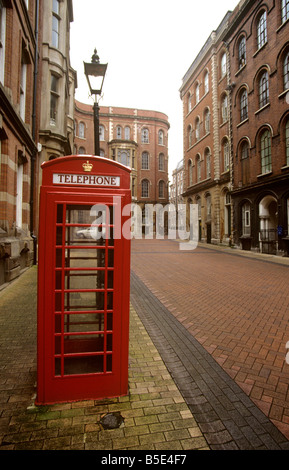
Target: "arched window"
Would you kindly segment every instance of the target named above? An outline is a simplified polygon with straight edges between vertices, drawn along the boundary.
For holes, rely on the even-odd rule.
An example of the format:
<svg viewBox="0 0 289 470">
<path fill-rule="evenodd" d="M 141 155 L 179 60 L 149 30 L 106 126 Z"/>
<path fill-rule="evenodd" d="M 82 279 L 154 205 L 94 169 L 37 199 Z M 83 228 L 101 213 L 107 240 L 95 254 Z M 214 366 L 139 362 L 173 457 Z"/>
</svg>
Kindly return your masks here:
<svg viewBox="0 0 289 470">
<path fill-rule="evenodd" d="M 164 154 L 161 153 L 159 156 L 159 171 L 164 171 L 165 169 L 165 163 Z"/>
<path fill-rule="evenodd" d="M 282 23 L 289 19 L 289 0 L 282 0 L 281 5 L 281 19 Z"/>
<path fill-rule="evenodd" d="M 80 147 L 78 153 L 80 155 L 85 155 L 86 153 L 85 148 L 84 147 Z"/>
<path fill-rule="evenodd" d="M 261 173 L 264 174 L 268 173 L 272 171 L 272 167 L 271 148 L 271 134 L 269 130 L 268 129 L 262 132 L 260 139 L 261 157 Z"/>
<path fill-rule="evenodd" d="M 241 167 L 241 172 L 242 184 L 245 185 L 249 184 L 250 180 L 250 171 L 249 150 L 249 145 L 247 140 L 244 140 L 241 145 L 240 149 Z"/>
<path fill-rule="evenodd" d="M 104 136 L 105 130 L 103 125 L 100 125 L 99 128 L 99 135 L 100 141 L 104 141 L 105 139 L 105 134 Z"/>
<path fill-rule="evenodd" d="M 85 138 L 85 126 L 83 122 L 80 122 L 79 125 L 79 138 Z"/>
<path fill-rule="evenodd" d="M 142 181 L 142 197 L 146 198 L 149 197 L 149 181 L 145 179 L 143 180 Z"/>
<path fill-rule="evenodd" d="M 196 140 L 198 141 L 200 138 L 200 120 L 197 116 L 195 123 L 195 130 Z"/>
<path fill-rule="evenodd" d="M 286 123 L 285 130 L 285 135 L 286 157 L 286 165 L 289 166 L 289 118 L 288 118 Z"/>
<path fill-rule="evenodd" d="M 229 143 L 227 139 L 224 139 L 222 146 L 223 155 L 224 169 L 225 172 L 229 170 L 230 162 L 229 147 Z"/>
<path fill-rule="evenodd" d="M 187 132 L 188 134 L 188 148 L 190 148 L 192 144 L 192 126 L 190 125 L 189 124 Z"/>
<path fill-rule="evenodd" d="M 121 126 L 117 126 L 116 131 L 116 137 L 117 139 L 121 139 L 122 137 L 122 130 Z"/>
<path fill-rule="evenodd" d="M 193 169 L 192 162 L 193 161 L 189 160 L 188 165 L 188 183 L 190 187 L 193 183 Z"/>
<path fill-rule="evenodd" d="M 130 140 L 130 128 L 131 127 L 127 126 L 125 128 L 125 140 Z"/>
<path fill-rule="evenodd" d="M 149 169 L 149 156 L 148 152 L 143 152 L 142 155 L 142 169 L 146 169 L 145 170 Z"/>
<path fill-rule="evenodd" d="M 163 180 L 162 179 L 159 183 L 159 198 L 164 198 L 165 196 L 165 184 Z"/>
<path fill-rule="evenodd" d="M 263 12 L 259 18 L 257 26 L 257 44 L 259 50 L 267 41 L 267 16 L 266 11 L 263 11 Z"/>
<path fill-rule="evenodd" d="M 227 69 L 227 62 L 226 53 L 223 53 L 223 54 L 221 58 L 221 77 L 224 77 L 226 75 Z"/>
<path fill-rule="evenodd" d="M 206 178 L 210 178 L 211 176 L 211 154 L 209 149 L 207 148 L 205 151 L 206 170 Z"/>
<path fill-rule="evenodd" d="M 159 130 L 158 137 L 158 141 L 159 145 L 164 145 L 164 132 L 161 130 Z"/>
<path fill-rule="evenodd" d="M 189 114 L 192 108 L 191 103 L 191 93 L 188 93 L 187 98 L 187 111 Z"/>
<path fill-rule="evenodd" d="M 239 68 L 240 68 L 246 64 L 246 40 L 244 36 L 243 36 L 240 41 L 239 43 L 238 50 L 238 58 Z"/>
<path fill-rule="evenodd" d="M 241 91 L 240 98 L 240 118 L 241 122 L 248 118 L 248 97 L 247 90 L 245 89 Z"/>
<path fill-rule="evenodd" d="M 195 90 L 196 104 L 198 104 L 200 100 L 200 89 L 199 84 L 197 84 Z"/>
<path fill-rule="evenodd" d="M 143 128 L 145 129 L 142 129 L 141 138 L 141 142 L 144 143 L 149 143 L 149 132 L 147 128 Z"/>
<path fill-rule="evenodd" d="M 205 131 L 206 134 L 210 132 L 210 113 L 209 109 L 206 109 L 204 115 Z"/>
<path fill-rule="evenodd" d="M 209 76 L 208 72 L 206 72 L 204 78 L 204 90 L 205 94 L 208 93 L 209 89 Z"/>
<path fill-rule="evenodd" d="M 266 71 L 264 71 L 261 76 L 259 82 L 259 107 L 261 108 L 267 104 L 269 103 L 269 83 L 268 72 Z"/>
<path fill-rule="evenodd" d="M 200 155 L 197 155 L 196 160 L 197 176 L 197 182 L 200 182 L 201 180 L 201 159 Z"/>
<path fill-rule="evenodd" d="M 285 57 L 283 65 L 283 82 L 284 90 L 285 90 L 289 89 L 289 51 L 288 51 Z"/>
<path fill-rule="evenodd" d="M 228 119 L 228 99 L 227 95 L 224 95 L 222 99 L 221 107 L 222 115 L 222 122 L 226 122 Z"/>
</svg>

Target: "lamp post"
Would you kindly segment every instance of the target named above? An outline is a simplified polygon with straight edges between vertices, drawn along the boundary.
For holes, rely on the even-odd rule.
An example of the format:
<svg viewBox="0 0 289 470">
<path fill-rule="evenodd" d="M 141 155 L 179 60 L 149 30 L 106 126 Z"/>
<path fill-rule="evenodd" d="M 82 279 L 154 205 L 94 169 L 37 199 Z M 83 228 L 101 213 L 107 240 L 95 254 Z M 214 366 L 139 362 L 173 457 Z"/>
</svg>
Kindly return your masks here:
<svg viewBox="0 0 289 470">
<path fill-rule="evenodd" d="M 94 151 L 96 156 L 99 156 L 100 152 L 99 133 L 99 109 L 98 98 L 101 94 L 104 80 L 108 64 L 101 64 L 99 58 L 97 54 L 97 50 L 95 49 L 90 63 L 84 62 L 84 72 L 87 79 L 91 95 L 94 95 L 94 99 L 95 99 L 93 108 L 94 122 Z"/>
</svg>

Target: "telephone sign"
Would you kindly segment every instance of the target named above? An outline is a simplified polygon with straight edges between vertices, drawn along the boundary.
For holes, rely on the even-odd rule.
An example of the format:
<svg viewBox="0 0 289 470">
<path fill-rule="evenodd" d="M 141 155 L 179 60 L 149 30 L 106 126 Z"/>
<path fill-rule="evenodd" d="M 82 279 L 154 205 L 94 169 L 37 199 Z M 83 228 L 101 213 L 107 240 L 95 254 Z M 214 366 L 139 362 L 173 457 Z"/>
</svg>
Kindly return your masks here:
<svg viewBox="0 0 289 470">
<path fill-rule="evenodd" d="M 38 358 L 37 405 L 91 399 L 98 399 L 126 395 L 128 390 L 128 363 L 130 264 L 130 237 L 123 236 L 122 226 L 129 223 L 130 214 L 122 209 L 131 203 L 130 180 L 130 169 L 114 161 L 95 156 L 68 156 L 45 162 L 42 166 L 43 174 L 40 198 L 38 289 Z"/>
</svg>

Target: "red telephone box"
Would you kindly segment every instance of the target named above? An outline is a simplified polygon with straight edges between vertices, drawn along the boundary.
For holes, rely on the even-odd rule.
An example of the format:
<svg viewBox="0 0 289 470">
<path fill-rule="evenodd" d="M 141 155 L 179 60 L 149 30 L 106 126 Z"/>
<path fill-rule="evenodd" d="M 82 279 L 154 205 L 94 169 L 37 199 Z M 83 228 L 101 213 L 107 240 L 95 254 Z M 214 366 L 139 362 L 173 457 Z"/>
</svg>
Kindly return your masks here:
<svg viewBox="0 0 289 470">
<path fill-rule="evenodd" d="M 90 156 L 68 156 L 46 162 L 42 165 L 43 177 L 40 195 L 38 290 L 38 355 L 37 404 L 48 404 L 89 399 L 96 399 L 126 395 L 128 391 L 128 352 L 130 273 L 130 236 L 124 236 L 122 227 L 129 227 L 130 209 L 123 210 L 125 206 L 130 207 L 131 200 L 130 183 L 130 169 L 112 160 Z"/>
</svg>

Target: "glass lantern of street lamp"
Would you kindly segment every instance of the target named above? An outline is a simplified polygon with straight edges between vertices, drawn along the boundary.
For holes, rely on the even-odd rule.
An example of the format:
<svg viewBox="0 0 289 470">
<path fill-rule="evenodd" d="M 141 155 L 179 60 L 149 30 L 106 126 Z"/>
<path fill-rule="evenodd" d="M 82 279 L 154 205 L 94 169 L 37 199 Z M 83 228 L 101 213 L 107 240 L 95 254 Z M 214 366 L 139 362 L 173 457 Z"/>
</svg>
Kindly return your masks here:
<svg viewBox="0 0 289 470">
<path fill-rule="evenodd" d="M 99 61 L 99 57 L 97 54 L 97 50 L 95 49 L 90 63 L 84 62 L 84 72 L 87 79 L 91 95 L 101 95 L 102 91 L 103 84 L 108 64 L 101 64 Z"/>
<path fill-rule="evenodd" d="M 99 133 L 99 106 L 97 100 L 97 96 L 101 96 L 103 84 L 108 64 L 101 64 L 99 61 L 99 57 L 97 54 L 97 50 L 95 49 L 90 63 L 84 62 L 84 72 L 86 76 L 90 90 L 90 94 L 95 96 L 95 100 L 93 109 L 94 113 L 94 149 L 95 155 L 99 156 L 100 152 Z"/>
</svg>

